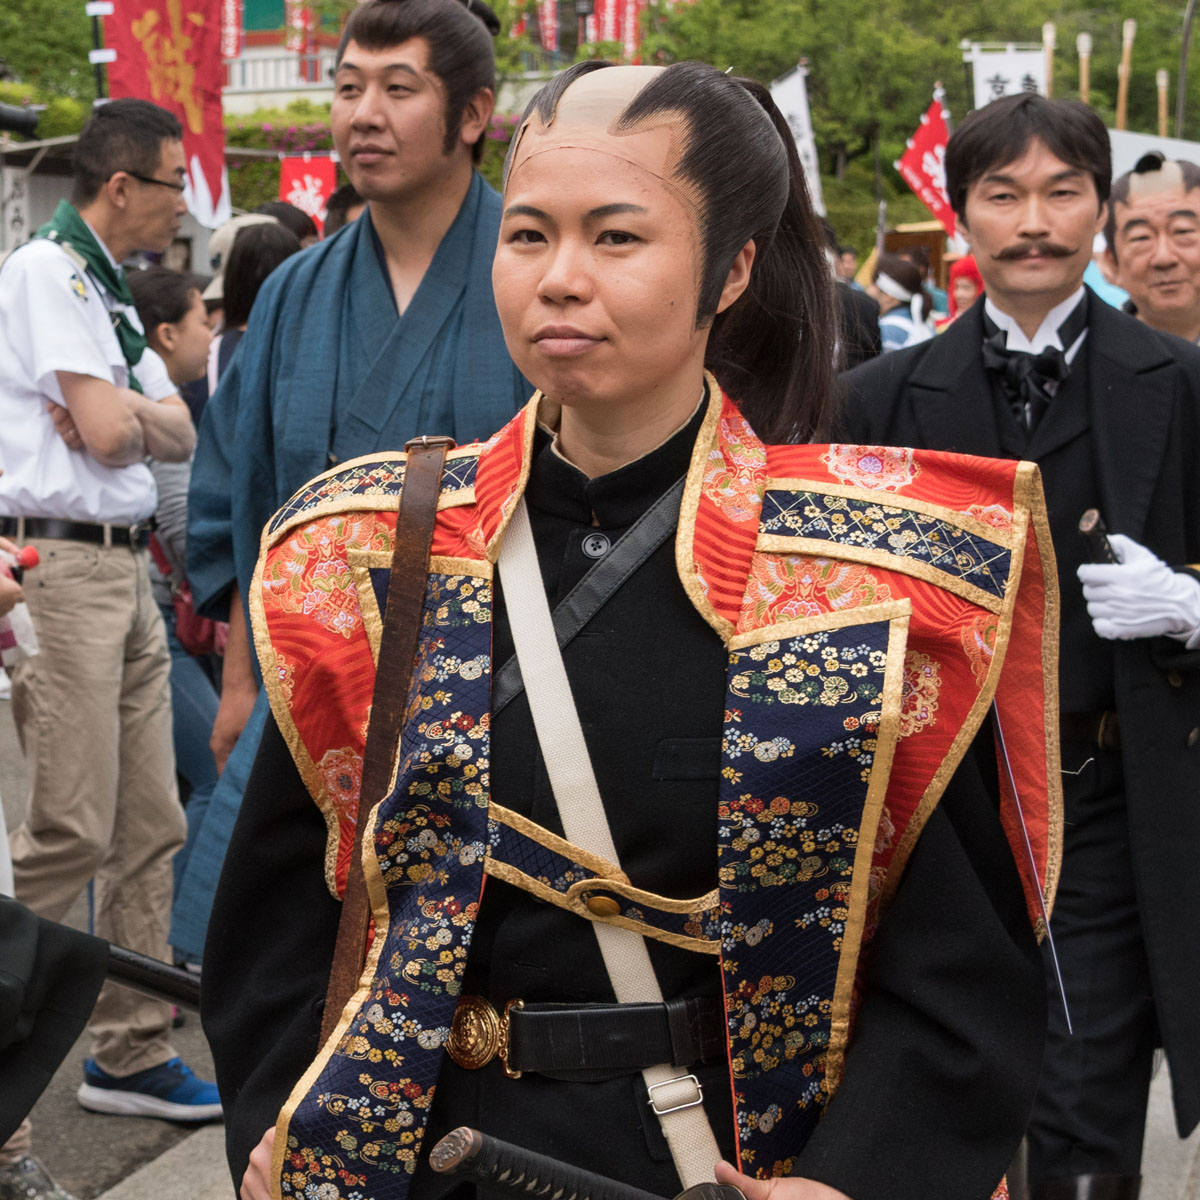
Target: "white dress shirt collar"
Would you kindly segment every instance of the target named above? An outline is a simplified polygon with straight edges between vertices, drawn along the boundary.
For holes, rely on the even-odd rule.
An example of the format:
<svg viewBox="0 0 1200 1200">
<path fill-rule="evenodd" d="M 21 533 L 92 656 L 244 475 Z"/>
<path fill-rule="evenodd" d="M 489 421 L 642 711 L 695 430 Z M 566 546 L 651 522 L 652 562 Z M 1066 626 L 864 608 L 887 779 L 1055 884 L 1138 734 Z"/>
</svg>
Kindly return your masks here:
<svg viewBox="0 0 1200 1200">
<path fill-rule="evenodd" d="M 1009 351 L 1025 352 L 1037 354 L 1048 347 L 1062 350 L 1068 362 L 1072 361 L 1086 335 L 1086 328 L 1070 347 L 1063 347 L 1058 334 L 1059 328 L 1085 295 L 1085 288 L 1081 285 L 1074 293 L 1049 311 L 1032 337 L 1028 338 L 1021 329 L 1015 319 L 998 308 L 989 295 L 985 300 L 985 312 L 998 328 L 1006 333 L 1006 346 Z"/>
</svg>

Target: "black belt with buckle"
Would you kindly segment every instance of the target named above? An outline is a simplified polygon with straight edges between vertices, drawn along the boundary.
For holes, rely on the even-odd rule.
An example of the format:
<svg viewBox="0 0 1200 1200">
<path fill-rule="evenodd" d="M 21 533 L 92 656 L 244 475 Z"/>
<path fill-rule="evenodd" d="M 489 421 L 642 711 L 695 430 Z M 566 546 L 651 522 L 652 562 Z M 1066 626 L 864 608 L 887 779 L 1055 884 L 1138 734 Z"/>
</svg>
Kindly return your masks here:
<svg viewBox="0 0 1200 1200">
<path fill-rule="evenodd" d="M 636 1073 L 659 1064 L 681 1066 L 723 1058 L 726 1046 L 724 1006 L 719 998 L 701 997 L 656 1003 L 573 1005 L 508 1001 L 502 1015 L 483 997 L 468 995 L 459 999 L 446 1045 L 451 1059 L 461 1067 L 478 1070 L 499 1057 L 506 1074 L 515 1079 L 526 1071 L 577 1082 L 596 1082 Z"/>
<path fill-rule="evenodd" d="M 1111 711 L 1098 712 L 1070 713 L 1060 714 L 1060 733 L 1063 740 L 1105 751 L 1114 751 L 1120 748 L 1121 741 L 1118 715 Z"/>
<path fill-rule="evenodd" d="M 144 548 L 156 523 L 154 517 L 126 526 L 36 517 L 0 517 L 0 535 L 21 540 L 37 539 L 82 541 L 105 546 L 128 546 L 134 548 Z"/>
</svg>

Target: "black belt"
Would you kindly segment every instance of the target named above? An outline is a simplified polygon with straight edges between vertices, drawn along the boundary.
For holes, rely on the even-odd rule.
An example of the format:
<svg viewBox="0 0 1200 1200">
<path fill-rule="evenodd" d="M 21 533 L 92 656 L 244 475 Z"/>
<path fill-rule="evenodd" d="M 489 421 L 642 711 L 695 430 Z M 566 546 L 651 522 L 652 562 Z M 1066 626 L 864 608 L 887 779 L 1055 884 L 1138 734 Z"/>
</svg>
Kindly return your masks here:
<svg viewBox="0 0 1200 1200">
<path fill-rule="evenodd" d="M 1063 740 L 1086 745 L 1092 749 L 1114 751 L 1120 748 L 1121 741 L 1118 717 L 1114 711 L 1071 713 L 1059 714 L 1060 733 Z"/>
<path fill-rule="evenodd" d="M 726 1050 L 724 1005 L 720 999 L 704 997 L 655 1003 L 575 1005 L 509 1002 L 502 1017 L 491 1004 L 479 996 L 464 996 L 459 1002 L 446 1047 L 452 1059 L 461 1066 L 477 1070 L 499 1056 L 508 1075 L 515 1077 L 527 1071 L 565 1080 L 595 1082 L 631 1074 L 659 1064 L 682 1066 L 723 1058 Z"/>
<path fill-rule="evenodd" d="M 35 517 L 0 517 L 0 535 L 21 540 L 38 539 L 82 541 L 107 546 L 129 546 L 135 548 L 144 548 L 155 525 L 154 517 L 126 526 Z"/>
</svg>

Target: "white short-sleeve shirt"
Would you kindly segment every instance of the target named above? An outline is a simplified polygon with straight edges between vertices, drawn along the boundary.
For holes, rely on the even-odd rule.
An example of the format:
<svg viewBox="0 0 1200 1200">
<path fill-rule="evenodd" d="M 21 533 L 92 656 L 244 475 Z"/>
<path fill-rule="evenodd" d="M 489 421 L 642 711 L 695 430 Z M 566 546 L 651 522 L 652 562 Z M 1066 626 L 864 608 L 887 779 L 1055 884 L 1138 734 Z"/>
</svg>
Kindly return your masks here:
<svg viewBox="0 0 1200 1200">
<path fill-rule="evenodd" d="M 44 517 L 125 525 L 148 518 L 156 508 L 156 489 L 152 473 L 143 461 L 116 468 L 99 463 L 85 451 L 69 449 L 55 430 L 46 402 L 64 403 L 55 372 L 64 371 L 105 379 L 118 387 L 128 387 L 129 372 L 112 323 L 112 314 L 122 308 L 61 246 L 41 238 L 13 252 L 0 268 L 0 516 Z M 146 398 L 158 401 L 177 392 L 160 357 L 148 348 L 135 369 Z M 130 307 L 129 316 L 138 324 L 137 313 Z"/>
</svg>

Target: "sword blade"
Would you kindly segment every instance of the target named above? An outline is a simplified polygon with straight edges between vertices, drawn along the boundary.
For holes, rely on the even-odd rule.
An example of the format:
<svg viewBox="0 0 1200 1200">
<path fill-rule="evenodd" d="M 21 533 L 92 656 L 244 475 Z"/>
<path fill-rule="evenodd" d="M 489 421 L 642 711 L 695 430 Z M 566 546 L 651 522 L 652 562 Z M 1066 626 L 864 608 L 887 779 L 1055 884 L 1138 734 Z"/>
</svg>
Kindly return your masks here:
<svg viewBox="0 0 1200 1200">
<path fill-rule="evenodd" d="M 1047 943 L 1065 1017 L 1068 1034 L 1074 1034 L 1060 963 L 1051 929 L 1049 914 L 1045 902 L 1043 885 L 1038 872 L 1037 863 L 1005 740 L 998 705 L 993 701 L 992 710 L 995 724 L 997 743 L 1007 776 L 1022 832 L 1024 842 L 1037 892 L 1039 905 L 1045 927 Z"/>
</svg>

